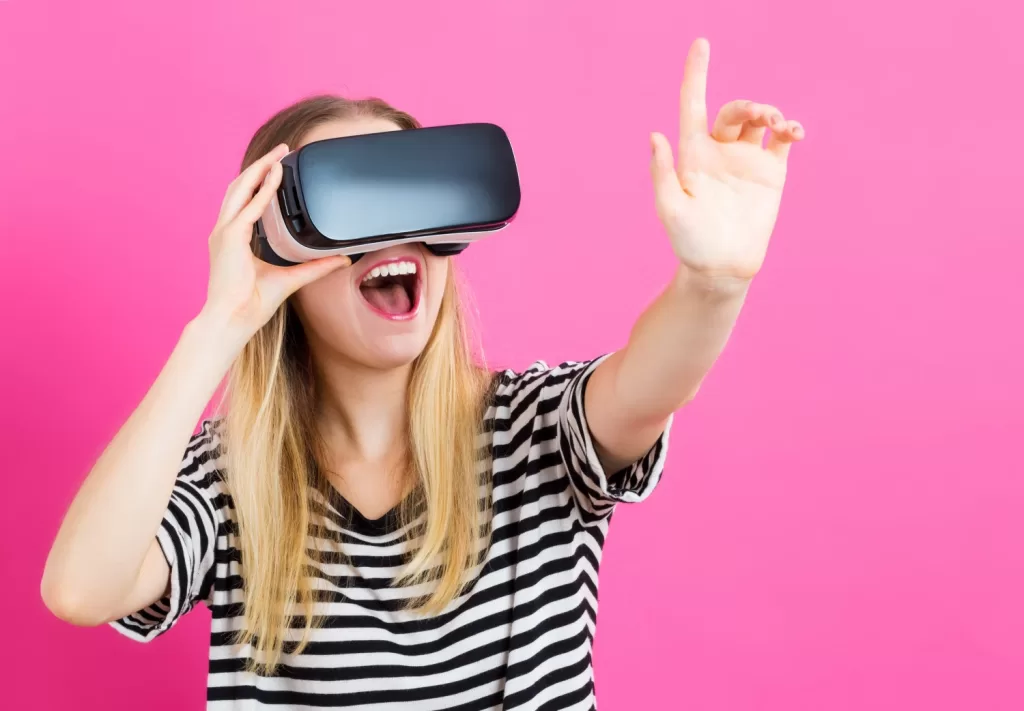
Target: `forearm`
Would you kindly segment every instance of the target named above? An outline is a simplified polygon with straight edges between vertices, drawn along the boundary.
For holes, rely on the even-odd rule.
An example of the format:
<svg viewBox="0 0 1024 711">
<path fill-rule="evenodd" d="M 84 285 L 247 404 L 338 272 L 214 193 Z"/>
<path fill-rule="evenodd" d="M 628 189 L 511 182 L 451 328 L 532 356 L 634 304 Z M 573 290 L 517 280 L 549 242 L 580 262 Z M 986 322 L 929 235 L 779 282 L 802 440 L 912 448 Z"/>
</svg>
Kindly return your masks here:
<svg viewBox="0 0 1024 711">
<path fill-rule="evenodd" d="M 109 617 L 133 591 L 168 504 L 182 455 L 199 418 L 224 376 L 234 356 L 213 324 L 200 318 L 186 326 L 179 341 L 152 387 L 97 461 L 70 506 L 48 557 L 41 588 L 47 604 L 62 616 L 94 621 Z"/>
<path fill-rule="evenodd" d="M 704 277 L 680 266 L 670 283 L 661 294 L 643 313 L 633 327 L 628 344 L 622 352 L 616 375 L 619 396 L 634 417 L 642 421 L 662 421 L 694 397 L 705 377 L 725 347 L 741 310 L 750 284 L 748 280 Z"/>
<path fill-rule="evenodd" d="M 588 421 L 605 468 L 613 471 L 634 461 L 646 452 L 660 436 L 670 415 L 692 399 L 729 338 L 749 288 L 749 281 L 724 278 L 714 279 L 700 276 L 681 266 L 667 287 L 639 318 L 632 329 L 627 346 L 610 356 L 594 373 L 586 393 Z"/>
</svg>

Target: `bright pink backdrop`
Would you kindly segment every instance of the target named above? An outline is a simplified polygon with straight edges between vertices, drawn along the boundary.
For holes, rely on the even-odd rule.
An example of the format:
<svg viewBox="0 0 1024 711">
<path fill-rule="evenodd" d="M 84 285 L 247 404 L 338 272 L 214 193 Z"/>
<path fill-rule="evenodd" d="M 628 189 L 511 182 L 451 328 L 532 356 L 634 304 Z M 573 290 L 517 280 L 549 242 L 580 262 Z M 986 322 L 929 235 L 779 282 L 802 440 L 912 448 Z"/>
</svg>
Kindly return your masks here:
<svg viewBox="0 0 1024 711">
<path fill-rule="evenodd" d="M 108 629 L 76 630 L 47 615 L 37 588 L 47 548 L 80 479 L 152 380 L 180 331 L 205 296 L 205 237 L 249 135 L 273 110 L 314 90 L 381 95 L 429 124 L 490 119 L 509 130 L 521 162 L 525 202 L 517 225 L 460 259 L 476 292 L 489 358 L 500 366 L 586 358 L 621 345 L 633 320 L 672 272 L 672 256 L 653 213 L 647 168 L 649 130 L 675 132 L 677 91 L 686 45 L 699 33 L 713 41 L 709 104 L 741 97 L 776 103 L 807 127 L 809 138 L 792 155 L 791 177 L 770 256 L 728 349 L 695 403 L 678 417 L 666 479 L 649 503 L 620 510 L 609 541 L 602 578 L 596 666 L 600 708 L 721 711 L 1012 710 L 1024 709 L 1024 482 L 1019 445 L 1022 428 L 1022 126 L 1020 5 L 1009 0 L 966 3 L 796 0 L 786 3 L 460 1 L 439 3 L 243 2 L 0 2 L 0 257 L 2 440 L 6 487 L 0 501 L 4 709 L 188 709 L 204 705 L 208 613 L 198 611 L 164 639 L 137 646 Z"/>
</svg>

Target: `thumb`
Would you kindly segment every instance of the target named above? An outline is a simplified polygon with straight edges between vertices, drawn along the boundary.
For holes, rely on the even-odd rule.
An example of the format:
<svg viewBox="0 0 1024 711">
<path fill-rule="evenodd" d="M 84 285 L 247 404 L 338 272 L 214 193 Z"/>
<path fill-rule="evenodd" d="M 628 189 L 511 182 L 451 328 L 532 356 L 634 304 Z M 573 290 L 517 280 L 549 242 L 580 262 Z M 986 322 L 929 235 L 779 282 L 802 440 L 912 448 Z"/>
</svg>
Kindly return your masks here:
<svg viewBox="0 0 1024 711">
<path fill-rule="evenodd" d="M 652 154 L 650 164 L 651 175 L 657 204 L 660 212 L 663 208 L 686 198 L 685 193 L 675 170 L 671 146 L 667 138 L 663 134 L 655 132 L 651 134 L 651 140 Z"/>
<path fill-rule="evenodd" d="M 337 270 L 351 265 L 351 259 L 343 254 L 329 257 L 325 257 L 293 266 L 280 268 L 282 283 L 286 298 L 303 287 Z"/>
</svg>

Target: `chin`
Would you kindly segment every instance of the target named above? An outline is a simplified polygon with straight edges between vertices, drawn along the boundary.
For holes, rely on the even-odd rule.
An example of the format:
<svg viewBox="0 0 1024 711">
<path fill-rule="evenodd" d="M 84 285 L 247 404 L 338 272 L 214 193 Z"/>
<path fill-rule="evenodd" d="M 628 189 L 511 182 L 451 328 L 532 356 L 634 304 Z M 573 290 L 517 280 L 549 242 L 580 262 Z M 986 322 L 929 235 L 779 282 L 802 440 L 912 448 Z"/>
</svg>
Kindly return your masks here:
<svg viewBox="0 0 1024 711">
<path fill-rule="evenodd" d="M 426 346 L 427 339 L 420 337 L 418 333 L 414 338 L 409 334 L 400 336 L 385 337 L 377 342 L 376 347 L 364 354 L 363 358 L 365 366 L 379 370 L 388 370 L 408 366 L 421 355 Z"/>
</svg>

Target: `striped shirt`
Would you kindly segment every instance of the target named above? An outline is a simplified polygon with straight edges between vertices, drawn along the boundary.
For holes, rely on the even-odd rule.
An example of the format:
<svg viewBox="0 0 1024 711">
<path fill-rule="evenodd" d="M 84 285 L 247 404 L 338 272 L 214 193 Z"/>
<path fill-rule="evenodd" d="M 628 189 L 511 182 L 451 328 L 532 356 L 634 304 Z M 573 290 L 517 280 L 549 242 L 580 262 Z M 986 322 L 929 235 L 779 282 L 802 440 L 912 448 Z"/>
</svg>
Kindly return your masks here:
<svg viewBox="0 0 1024 711">
<path fill-rule="evenodd" d="M 366 519 L 335 491 L 326 503 L 326 524 L 340 534 L 342 555 L 325 555 L 338 543 L 310 536 L 311 557 L 320 570 L 313 583 L 324 592 L 315 612 L 324 619 L 301 654 L 286 654 L 274 676 L 260 676 L 244 670 L 251 651 L 232 642 L 242 620 L 239 603 L 244 603 L 232 501 L 224 480 L 217 428 L 208 420 L 189 444 L 157 539 L 171 569 L 169 595 L 148 608 L 111 623 L 123 634 L 144 642 L 159 636 L 202 600 L 212 610 L 208 709 L 257 709 L 272 706 L 306 709 L 334 707 L 356 710 L 596 709 L 591 650 L 596 621 L 598 569 L 609 520 L 617 502 L 637 502 L 647 497 L 660 479 L 668 442 L 668 427 L 645 457 L 611 476 L 602 469 L 584 415 L 582 393 L 599 360 L 553 367 L 539 361 L 520 374 L 507 369 L 499 375 L 480 436 L 482 445 L 491 448 L 490 479 L 491 533 L 481 565 L 470 571 L 464 591 L 439 614 L 425 617 L 403 604 L 417 589 L 391 585 L 407 545 L 395 511 L 375 520 Z"/>
</svg>

